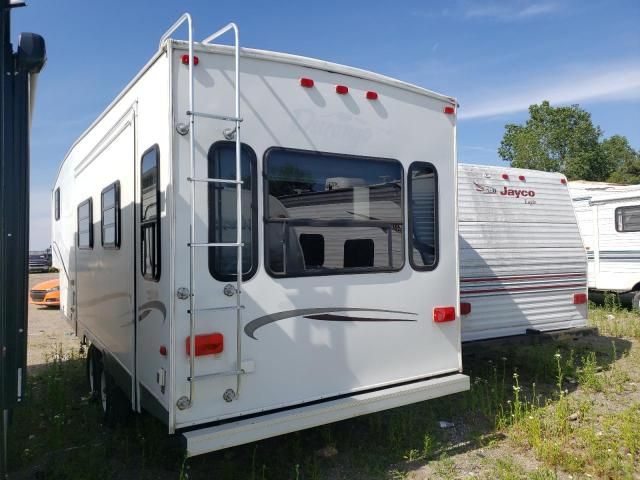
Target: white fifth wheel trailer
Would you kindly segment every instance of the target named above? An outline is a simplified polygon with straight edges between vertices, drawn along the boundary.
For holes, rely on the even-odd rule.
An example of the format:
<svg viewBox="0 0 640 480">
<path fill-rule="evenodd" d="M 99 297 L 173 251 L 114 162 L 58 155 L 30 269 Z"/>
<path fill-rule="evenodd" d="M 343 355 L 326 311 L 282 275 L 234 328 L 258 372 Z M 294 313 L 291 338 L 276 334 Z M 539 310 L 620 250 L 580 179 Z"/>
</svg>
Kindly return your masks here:
<svg viewBox="0 0 640 480">
<path fill-rule="evenodd" d="M 88 377 L 109 417 L 122 402 L 135 411 L 147 410 L 166 423 L 168 433 L 182 433 L 189 456 L 469 389 L 469 380 L 461 371 L 456 200 L 456 99 L 373 73 L 313 59 L 238 47 L 237 29 L 233 23 L 199 43 L 191 41 L 191 18 L 186 14 L 162 37 L 158 52 L 107 109 L 73 145 L 60 168 L 53 190 L 53 232 L 56 263 L 60 269 L 62 312 L 82 340 L 89 343 Z M 235 46 L 211 45 L 211 41 L 227 30 L 235 33 Z M 189 27 L 189 42 L 172 40 L 169 35 L 185 21 Z"/>
<path fill-rule="evenodd" d="M 528 330 L 545 331 L 586 326 L 587 311 L 587 262 L 565 177 L 561 174 L 522 169 L 460 164 L 458 170 L 460 270 L 460 285 L 462 324 L 462 340 L 467 341 L 523 334 Z"/>
<path fill-rule="evenodd" d="M 618 185 L 598 182 L 570 181 L 570 188 L 589 264 L 589 286 L 590 290 L 617 292 L 630 300 L 634 308 L 640 308 L 640 185 Z"/>
</svg>

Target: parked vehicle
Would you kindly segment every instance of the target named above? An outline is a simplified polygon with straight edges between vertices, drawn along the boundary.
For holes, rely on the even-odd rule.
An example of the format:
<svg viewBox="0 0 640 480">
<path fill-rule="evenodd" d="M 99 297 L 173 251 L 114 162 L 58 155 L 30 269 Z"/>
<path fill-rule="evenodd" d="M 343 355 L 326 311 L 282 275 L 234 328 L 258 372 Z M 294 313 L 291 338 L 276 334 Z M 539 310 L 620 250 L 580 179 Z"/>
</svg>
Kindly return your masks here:
<svg viewBox="0 0 640 480">
<path fill-rule="evenodd" d="M 30 290 L 29 295 L 31 304 L 42 306 L 60 308 L 60 302 L 59 279 L 55 278 L 37 284 Z"/>
<path fill-rule="evenodd" d="M 122 402 L 135 411 L 147 410 L 166 423 L 168 432 L 182 433 L 189 456 L 469 389 L 469 378 L 461 373 L 460 328 L 458 309 L 455 132 L 456 100 L 388 77 L 315 59 L 237 47 L 237 28 L 231 24 L 199 43 L 170 40 L 172 31 L 191 17 L 184 15 L 163 37 L 155 56 L 72 147 L 62 164 L 53 190 L 53 238 L 60 270 L 62 312 L 84 341 L 88 342 L 89 379 L 109 419 Z M 233 48 L 209 43 L 225 31 L 236 33 Z"/>
<path fill-rule="evenodd" d="M 29 251 L 29 273 L 48 272 L 52 264 L 52 257 L 50 249 L 43 251 Z"/>
<path fill-rule="evenodd" d="M 462 340 L 466 341 L 522 334 L 532 331 L 547 331 L 585 326 L 587 315 L 587 262 L 565 177 L 561 174 L 521 169 L 460 164 L 458 171 L 458 194 L 460 249 L 460 285 L 462 324 Z"/>
<path fill-rule="evenodd" d="M 635 309 L 640 309 L 640 185 L 619 185 L 596 182 L 581 182 L 570 182 L 570 188 L 589 264 L 589 289 L 594 292 L 612 291 L 621 294 L 624 300 L 630 301 Z"/>
</svg>

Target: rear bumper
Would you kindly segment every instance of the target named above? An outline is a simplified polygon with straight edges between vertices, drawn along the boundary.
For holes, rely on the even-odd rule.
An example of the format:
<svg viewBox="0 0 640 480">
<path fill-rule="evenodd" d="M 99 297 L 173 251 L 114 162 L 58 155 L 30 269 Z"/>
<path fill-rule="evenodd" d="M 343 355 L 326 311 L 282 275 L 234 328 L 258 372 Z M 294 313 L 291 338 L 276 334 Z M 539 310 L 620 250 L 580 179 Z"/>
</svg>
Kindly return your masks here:
<svg viewBox="0 0 640 480">
<path fill-rule="evenodd" d="M 351 396 L 334 400 L 216 426 L 197 429 L 182 433 L 186 446 L 186 452 L 189 457 L 288 433 L 318 426 L 350 418 L 427 400 L 467 390 L 470 385 L 468 376 L 461 374 L 452 374 L 446 376 Z"/>
</svg>

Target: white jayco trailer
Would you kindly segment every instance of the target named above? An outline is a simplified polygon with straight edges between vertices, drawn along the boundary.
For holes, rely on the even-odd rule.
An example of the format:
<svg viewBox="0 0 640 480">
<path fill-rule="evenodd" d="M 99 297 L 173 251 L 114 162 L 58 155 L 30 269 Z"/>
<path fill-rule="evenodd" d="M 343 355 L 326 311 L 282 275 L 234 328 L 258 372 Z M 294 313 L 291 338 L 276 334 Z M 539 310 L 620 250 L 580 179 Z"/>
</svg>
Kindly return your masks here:
<svg viewBox="0 0 640 480">
<path fill-rule="evenodd" d="M 619 292 L 630 299 L 635 309 L 640 308 L 640 185 L 618 185 L 598 182 L 570 181 L 570 188 L 589 264 L 589 288 L 594 290 Z"/>
<path fill-rule="evenodd" d="M 61 166 L 53 191 L 54 251 L 60 271 L 62 311 L 81 339 L 89 343 L 88 376 L 108 416 L 123 401 L 135 411 L 148 410 L 166 423 L 168 432 L 182 432 L 189 456 L 465 390 L 470 382 L 461 372 L 456 201 L 455 100 L 387 77 L 314 59 L 238 47 L 237 29 L 233 23 L 199 43 L 191 40 L 191 18 L 185 14 L 163 37 L 154 57 L 72 147 Z M 213 45 L 209 42 L 228 31 L 235 33 L 235 46 Z M 169 35 L 186 21 L 190 41 L 175 41 Z"/>
<path fill-rule="evenodd" d="M 585 326 L 587 313 L 587 267 L 585 254 L 565 177 L 561 174 L 522 169 L 460 164 L 458 170 L 460 270 L 460 285 L 462 324 L 462 341 L 468 341 L 523 334 L 528 330 L 539 331 L 557 330 Z"/>
</svg>

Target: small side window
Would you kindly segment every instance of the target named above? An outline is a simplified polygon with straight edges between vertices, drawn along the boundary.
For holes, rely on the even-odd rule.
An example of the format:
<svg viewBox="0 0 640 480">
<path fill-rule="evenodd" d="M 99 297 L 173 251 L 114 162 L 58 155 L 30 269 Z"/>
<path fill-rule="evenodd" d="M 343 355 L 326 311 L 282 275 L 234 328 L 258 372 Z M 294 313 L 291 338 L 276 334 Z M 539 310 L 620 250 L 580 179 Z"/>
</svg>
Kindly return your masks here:
<svg viewBox="0 0 640 480">
<path fill-rule="evenodd" d="M 101 194 L 101 243 L 104 248 L 113 249 L 120 249 L 120 183 L 116 181 L 104 189 Z"/>
<path fill-rule="evenodd" d="M 143 154 L 141 160 L 141 183 L 140 218 L 141 260 L 141 274 L 145 279 L 155 281 L 160 279 L 161 268 L 160 260 L 161 256 L 160 243 L 160 204 L 159 169 L 159 147 L 155 145 Z"/>
<path fill-rule="evenodd" d="M 60 188 L 57 188 L 54 193 L 54 218 L 57 222 L 60 218 Z"/>
<path fill-rule="evenodd" d="M 640 205 L 629 206 L 619 207 L 615 209 L 615 223 L 616 231 L 621 232 L 636 232 L 640 231 Z"/>
<path fill-rule="evenodd" d="M 93 216 L 92 199 L 90 198 L 79 204 L 77 211 L 77 245 L 79 249 L 93 249 Z"/>
<path fill-rule="evenodd" d="M 438 195 L 437 172 L 432 164 L 424 162 L 416 162 L 410 165 L 408 177 L 409 219 L 409 257 L 410 263 L 415 270 L 431 270 L 436 267 L 438 260 Z"/>
</svg>

